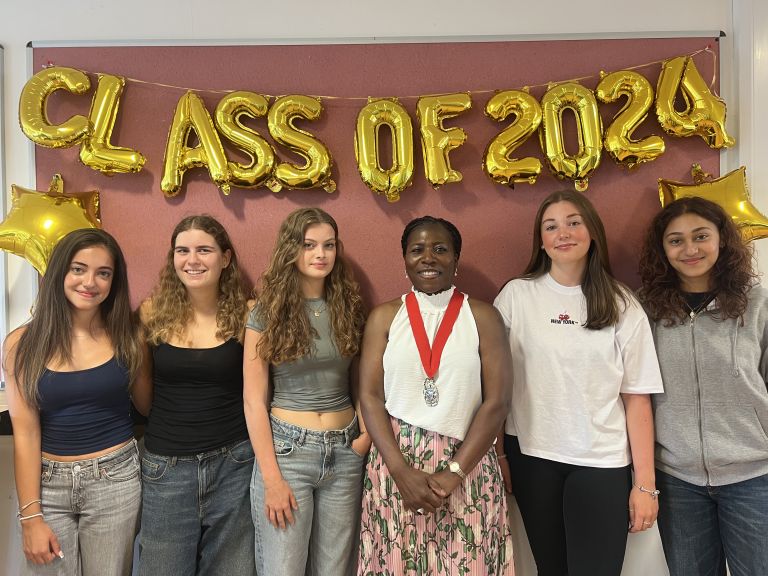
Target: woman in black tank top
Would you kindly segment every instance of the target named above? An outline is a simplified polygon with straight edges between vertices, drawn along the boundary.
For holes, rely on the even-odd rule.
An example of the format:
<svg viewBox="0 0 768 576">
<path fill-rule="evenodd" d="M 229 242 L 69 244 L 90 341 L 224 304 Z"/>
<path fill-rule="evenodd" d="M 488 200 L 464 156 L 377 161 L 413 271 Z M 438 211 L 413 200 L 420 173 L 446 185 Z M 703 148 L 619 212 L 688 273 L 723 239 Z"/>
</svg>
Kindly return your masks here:
<svg viewBox="0 0 768 576">
<path fill-rule="evenodd" d="M 164 269 L 150 299 L 142 304 L 141 315 L 153 360 L 152 378 L 154 393 L 145 439 L 146 450 L 141 460 L 144 489 L 140 544 L 139 574 L 150 576 L 173 574 L 216 576 L 254 575 L 253 526 L 250 518 L 249 483 L 254 458 L 243 413 L 242 340 L 247 305 L 234 248 L 223 226 L 209 215 L 185 217 L 174 229 Z"/>
<path fill-rule="evenodd" d="M 141 498 L 138 457 L 130 413 L 131 393 L 140 409 L 147 407 L 150 393 L 147 379 L 141 370 L 142 352 L 136 324 L 130 308 L 127 273 L 123 255 L 114 238 L 100 229 L 85 229 L 72 232 L 57 243 L 42 281 L 31 321 L 9 335 L 4 346 L 4 370 L 14 434 L 14 462 L 25 563 L 22 567 L 22 574 L 127 575 L 131 574 L 133 543 L 138 526 Z"/>
</svg>

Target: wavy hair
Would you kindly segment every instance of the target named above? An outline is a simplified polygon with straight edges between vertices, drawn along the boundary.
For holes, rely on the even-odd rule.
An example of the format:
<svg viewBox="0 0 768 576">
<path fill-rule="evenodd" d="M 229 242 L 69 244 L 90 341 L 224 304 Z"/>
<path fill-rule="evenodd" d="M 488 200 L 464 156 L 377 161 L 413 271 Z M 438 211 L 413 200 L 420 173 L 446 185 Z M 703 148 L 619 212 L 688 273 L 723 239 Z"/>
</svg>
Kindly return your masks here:
<svg viewBox="0 0 768 576">
<path fill-rule="evenodd" d="M 105 248 L 113 259 L 113 273 L 110 291 L 99 307 L 99 315 L 106 333 L 110 339 L 118 362 L 129 371 L 131 385 L 139 370 L 142 360 L 142 356 L 137 319 L 130 306 L 128 277 L 124 256 L 116 240 L 108 233 L 100 229 L 83 229 L 70 232 L 56 244 L 49 260 L 46 272 L 42 278 L 32 317 L 17 342 L 13 367 L 20 395 L 27 404 L 34 407 L 38 406 L 38 383 L 49 362 L 56 360 L 71 362 L 73 358 L 71 342 L 73 329 L 71 305 L 64 292 L 64 282 L 76 254 L 81 250 L 97 246 Z"/>
<path fill-rule="evenodd" d="M 529 279 L 540 277 L 550 271 L 552 262 L 542 245 L 541 227 L 544 213 L 550 205 L 561 202 L 569 202 L 576 207 L 589 233 L 591 241 L 587 256 L 587 264 L 581 286 L 587 305 L 587 319 L 583 327 L 588 329 L 597 330 L 617 324 L 620 314 L 620 302 L 626 306 L 628 289 L 613 277 L 609 260 L 606 236 L 603 224 L 595 208 L 586 196 L 580 192 L 565 190 L 553 192 L 541 204 L 536 215 L 534 225 L 531 257 L 522 277 Z"/>
<path fill-rule="evenodd" d="M 180 221 L 173 231 L 165 265 L 160 274 L 158 283 L 152 293 L 144 322 L 146 339 L 153 346 L 170 341 L 174 336 L 181 337 L 192 319 L 192 310 L 187 289 L 178 277 L 174 264 L 174 254 L 177 238 L 180 233 L 191 230 L 200 230 L 210 235 L 224 254 L 229 251 L 231 256 L 229 264 L 222 270 L 219 282 L 219 290 L 216 319 L 217 327 L 216 338 L 223 340 L 234 338 L 242 341 L 247 310 L 247 301 L 235 249 L 224 227 L 212 216 L 205 214 L 189 216 Z"/>
<path fill-rule="evenodd" d="M 666 205 L 653 219 L 646 234 L 639 264 L 642 286 L 638 295 L 650 318 L 655 321 L 663 319 L 668 327 L 687 317 L 684 298 L 680 284 L 679 276 L 666 257 L 663 241 L 665 232 L 672 220 L 686 214 L 696 215 L 714 224 L 720 236 L 719 255 L 711 271 L 711 280 L 719 308 L 715 313 L 721 319 L 741 317 L 748 306 L 748 293 L 757 278 L 753 268 L 753 254 L 751 248 L 746 245 L 733 221 L 718 204 L 699 197 L 685 197 Z"/>
<path fill-rule="evenodd" d="M 325 299 L 335 343 L 340 355 L 347 357 L 358 354 L 364 318 L 363 305 L 358 286 L 344 257 L 342 243 L 338 236 L 338 226 L 334 219 L 326 212 L 318 208 L 311 207 L 297 209 L 289 214 L 281 225 L 269 264 L 261 279 L 261 291 L 256 297 L 263 330 L 256 351 L 260 358 L 271 364 L 279 364 L 296 360 L 311 352 L 315 335 L 306 313 L 304 299 L 300 285 L 300 273 L 296 264 L 302 253 L 307 227 L 318 224 L 328 224 L 333 228 L 336 238 L 336 254 L 335 263 L 324 284 Z"/>
</svg>

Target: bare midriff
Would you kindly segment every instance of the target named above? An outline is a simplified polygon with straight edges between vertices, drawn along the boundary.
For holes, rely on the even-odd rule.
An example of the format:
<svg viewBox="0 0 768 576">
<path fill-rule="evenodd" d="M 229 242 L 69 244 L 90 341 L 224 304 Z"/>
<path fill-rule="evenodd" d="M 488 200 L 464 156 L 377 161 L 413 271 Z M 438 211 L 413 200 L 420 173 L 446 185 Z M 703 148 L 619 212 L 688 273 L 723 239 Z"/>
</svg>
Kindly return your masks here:
<svg viewBox="0 0 768 576">
<path fill-rule="evenodd" d="M 320 412 L 298 411 L 290 410 L 276 407 L 272 407 L 271 412 L 275 417 L 290 424 L 312 430 L 340 430 L 345 428 L 351 423 L 354 418 L 355 414 L 354 408 L 350 407 L 340 411 L 332 412 Z"/>
<path fill-rule="evenodd" d="M 72 462 L 92 459 L 104 456 L 129 444 L 133 440 L 128 440 L 120 444 L 98 451 L 90 453 L 78 455 L 58 455 L 45 452 L 41 452 L 43 457 L 49 460 L 63 462 Z"/>
</svg>

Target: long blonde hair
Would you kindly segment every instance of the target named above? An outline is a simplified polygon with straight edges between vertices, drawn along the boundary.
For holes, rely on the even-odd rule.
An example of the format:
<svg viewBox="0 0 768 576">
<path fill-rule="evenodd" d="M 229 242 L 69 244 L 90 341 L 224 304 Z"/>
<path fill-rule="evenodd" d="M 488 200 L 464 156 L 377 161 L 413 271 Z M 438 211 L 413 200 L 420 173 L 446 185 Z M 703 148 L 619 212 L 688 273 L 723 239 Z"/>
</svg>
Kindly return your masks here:
<svg viewBox="0 0 768 576">
<path fill-rule="evenodd" d="M 273 365 L 296 360 L 310 353 L 315 335 L 308 318 L 300 285 L 300 273 L 295 265 L 302 252 L 307 227 L 317 224 L 330 224 L 336 236 L 337 253 L 333 269 L 325 279 L 325 298 L 335 343 L 340 354 L 345 357 L 357 355 L 365 316 L 358 286 L 343 255 L 343 246 L 338 236 L 338 226 L 331 216 L 319 208 L 301 208 L 288 215 L 281 225 L 270 262 L 261 279 L 261 292 L 257 295 L 258 309 L 263 329 L 256 351 L 260 358 Z"/>
<path fill-rule="evenodd" d="M 192 310 L 187 290 L 177 275 L 174 265 L 174 254 L 176 238 L 180 233 L 190 230 L 200 230 L 212 236 L 223 253 L 230 250 L 231 258 L 228 266 L 222 270 L 219 282 L 219 292 L 217 310 L 217 338 L 223 340 L 234 338 L 242 341 L 247 304 L 240 271 L 235 250 L 225 229 L 213 216 L 205 215 L 186 216 L 174 229 L 164 268 L 161 272 L 159 280 L 152 294 L 144 321 L 146 338 L 149 343 L 155 346 L 163 342 L 168 342 L 175 336 L 183 336 L 185 330 L 192 318 Z"/>
</svg>

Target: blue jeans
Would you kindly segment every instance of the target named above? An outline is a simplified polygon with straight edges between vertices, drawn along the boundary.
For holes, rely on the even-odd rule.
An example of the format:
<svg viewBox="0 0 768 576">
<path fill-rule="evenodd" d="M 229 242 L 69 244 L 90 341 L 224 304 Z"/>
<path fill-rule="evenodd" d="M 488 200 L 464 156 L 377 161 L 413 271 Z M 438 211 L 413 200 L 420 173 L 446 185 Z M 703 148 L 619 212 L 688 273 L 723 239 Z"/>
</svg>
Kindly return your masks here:
<svg viewBox="0 0 768 576">
<path fill-rule="evenodd" d="M 294 511 L 295 523 L 283 529 L 275 528 L 266 517 L 264 499 L 264 484 L 258 465 L 254 466 L 251 487 L 251 504 L 253 519 L 256 528 L 255 549 L 257 573 L 266 576 L 345 576 L 355 572 L 360 524 L 363 463 L 365 458 L 351 450 L 351 442 L 360 434 L 356 417 L 344 430 L 330 431 L 318 431 L 306 429 L 290 424 L 271 416 L 271 422 L 275 451 L 282 476 L 287 481 L 298 503 L 298 510 Z"/>
<path fill-rule="evenodd" d="M 64 462 L 42 459 L 41 491 L 42 509 L 47 523 L 56 536 L 65 556 L 41 567 L 26 560 L 22 574 L 76 576 L 131 575 L 133 543 L 138 527 L 141 504 L 141 487 L 139 473 L 139 460 L 135 440 L 103 457 L 73 462 Z"/>
<path fill-rule="evenodd" d="M 661 492 L 658 525 L 667 562 L 671 576 L 724 576 L 726 559 L 731 576 L 752 576 L 768 574 L 768 475 L 724 486 L 696 486 L 657 470 L 657 486 Z"/>
<path fill-rule="evenodd" d="M 140 541 L 139 574 L 143 576 L 189 576 L 197 574 L 207 576 L 255 575 L 253 555 L 253 526 L 250 518 L 249 491 L 248 487 L 254 456 L 250 441 L 244 440 L 218 449 L 189 456 L 160 456 L 147 451 L 143 454 L 141 466 L 144 489 Z"/>
</svg>

